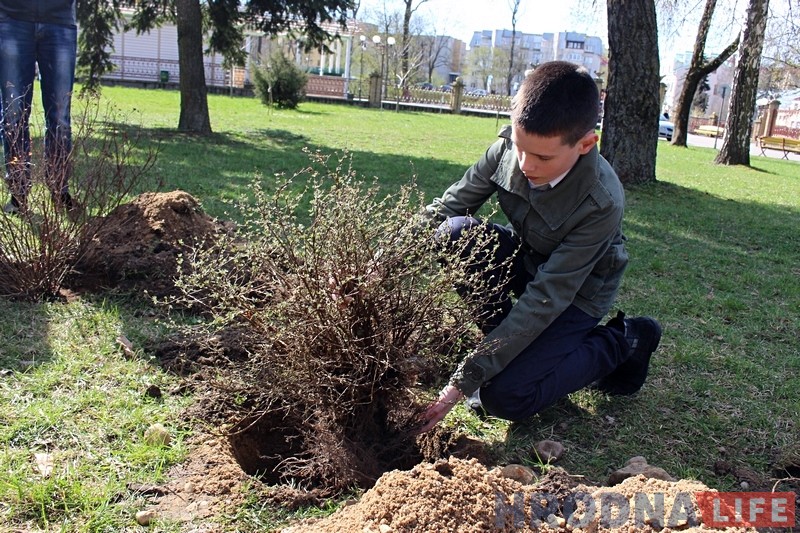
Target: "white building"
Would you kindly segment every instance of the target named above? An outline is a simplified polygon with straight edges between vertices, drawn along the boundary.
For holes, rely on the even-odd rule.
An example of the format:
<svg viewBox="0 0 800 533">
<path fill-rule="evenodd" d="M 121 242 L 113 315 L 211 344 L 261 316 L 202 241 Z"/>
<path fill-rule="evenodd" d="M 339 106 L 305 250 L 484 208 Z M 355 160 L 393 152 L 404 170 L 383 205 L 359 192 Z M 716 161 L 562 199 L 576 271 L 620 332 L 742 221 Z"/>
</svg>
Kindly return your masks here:
<svg viewBox="0 0 800 533">
<path fill-rule="evenodd" d="M 547 61 L 558 60 L 568 61 L 585 67 L 593 77 L 602 77 L 605 52 L 604 44 L 601 38 L 576 32 L 566 32 L 535 34 L 515 32 L 515 53 L 518 70 L 513 77 L 514 83 L 519 83 L 525 70 Z M 470 51 L 482 48 L 502 49 L 511 52 L 512 31 L 507 29 L 497 30 L 484 30 L 474 32 L 470 44 Z M 481 82 L 470 78 L 466 80 L 468 85 L 474 85 Z"/>
<path fill-rule="evenodd" d="M 708 92 L 708 101 L 705 113 L 701 116 L 707 118 L 713 116 L 718 117 L 721 125 L 726 122 L 734 74 L 735 59 L 733 55 L 717 69 L 708 76 L 708 83 L 710 88 Z M 663 82 L 666 86 L 666 92 L 661 112 L 668 112 L 671 116 L 674 112 L 691 62 L 692 52 L 682 52 L 675 55 L 667 75 L 663 77 Z"/>
</svg>

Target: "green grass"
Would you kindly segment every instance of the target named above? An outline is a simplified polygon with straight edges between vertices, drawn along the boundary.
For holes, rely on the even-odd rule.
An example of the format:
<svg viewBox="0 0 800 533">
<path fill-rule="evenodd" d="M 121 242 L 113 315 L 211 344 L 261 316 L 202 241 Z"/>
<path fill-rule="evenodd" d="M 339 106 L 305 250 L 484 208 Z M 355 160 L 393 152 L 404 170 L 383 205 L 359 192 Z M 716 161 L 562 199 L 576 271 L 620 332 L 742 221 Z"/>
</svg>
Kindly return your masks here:
<svg viewBox="0 0 800 533">
<path fill-rule="evenodd" d="M 0 456 L 0 522 L 37 530 L 59 527 L 66 531 L 118 530 L 133 523 L 134 509 L 125 484 L 162 481 L 167 466 L 183 459 L 186 452 L 182 437 L 186 432 L 178 415 L 186 399 L 165 394 L 161 401 L 144 395 L 149 385 L 155 385 L 167 392 L 178 379 L 159 371 L 147 355 L 139 352 L 133 359 L 124 357 L 115 339 L 124 334 L 140 344 L 145 338 L 163 335 L 163 325 L 156 319 L 139 319 L 122 304 L 88 298 L 72 304 L 53 303 L 29 304 L 2 302 L 0 320 L 3 341 L 0 356 Z M 155 421 L 166 425 L 172 431 L 173 443 L 170 447 L 150 446 L 143 441 L 144 430 Z M 52 474 L 46 476 L 35 466 L 34 453 L 50 454 L 53 462 Z"/>
<path fill-rule="evenodd" d="M 610 398 L 591 392 L 579 392 L 521 424 L 479 420 L 460 407 L 445 422 L 486 440 L 507 457 L 531 457 L 532 443 L 545 437 L 563 442 L 568 451 L 559 464 L 575 474 L 599 481 L 636 454 L 678 476 L 696 478 L 718 489 L 739 489 L 737 478 L 714 473 L 713 463 L 721 458 L 756 471 L 766 479 L 778 477 L 770 465 L 783 451 L 800 440 L 800 395 L 800 164 L 754 156 L 752 168 L 715 166 L 713 149 L 672 147 L 659 141 L 657 183 L 628 190 L 625 228 L 631 260 L 616 306 L 631 314 L 649 314 L 661 320 L 665 332 L 647 386 L 634 398 Z M 141 312 L 143 304 L 109 295 L 104 299 L 84 298 L 73 303 L 0 303 L 0 522 L 22 528 L 68 531 L 120 530 L 132 526 L 137 500 L 124 490 L 127 482 L 155 482 L 186 453 L 179 413 L 188 400 L 167 395 L 159 402 L 143 395 L 148 384 L 156 383 L 165 391 L 179 379 L 161 370 L 140 347 L 148 340 L 164 334 L 168 326 L 155 315 Z M 342 105 L 303 104 L 298 111 L 269 111 L 253 99 L 209 96 L 213 136 L 206 138 L 175 133 L 180 98 L 177 92 L 106 88 L 102 96 L 128 118 L 116 128 L 141 128 L 147 140 L 158 143 L 160 154 L 155 170 L 168 190 L 182 188 L 199 198 L 211 215 L 226 217 L 227 201 L 247 194 L 250 181 L 258 174 L 269 184 L 275 173 L 291 173 L 308 164 L 303 147 L 326 152 L 349 150 L 355 171 L 391 191 L 415 176 L 428 201 L 461 176 L 492 142 L 499 126 L 495 119 L 363 109 Z M 286 513 L 264 507 L 255 495 L 234 518 L 243 530 L 258 530 L 286 519 Z M 174 430 L 176 445 L 155 449 L 142 443 L 142 433 L 151 422 L 161 422 Z M 51 452 L 57 465 L 49 479 L 38 474 L 31 461 L 34 452 Z M 126 358 L 114 339 L 121 334 L 131 337 L 138 357 Z"/>
</svg>

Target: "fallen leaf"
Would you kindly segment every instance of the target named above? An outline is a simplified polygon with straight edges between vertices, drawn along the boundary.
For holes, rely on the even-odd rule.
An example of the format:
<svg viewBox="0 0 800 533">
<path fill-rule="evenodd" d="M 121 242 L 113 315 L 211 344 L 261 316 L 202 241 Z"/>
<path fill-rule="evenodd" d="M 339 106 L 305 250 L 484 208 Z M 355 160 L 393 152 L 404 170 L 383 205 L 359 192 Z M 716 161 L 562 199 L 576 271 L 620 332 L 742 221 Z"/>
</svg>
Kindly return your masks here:
<svg viewBox="0 0 800 533">
<path fill-rule="evenodd" d="M 123 335 L 119 335 L 116 339 L 122 350 L 125 356 L 131 358 L 135 358 L 135 354 L 132 343 L 128 338 Z"/>
<path fill-rule="evenodd" d="M 35 463 L 36 461 L 36 466 L 40 474 L 45 478 L 49 477 L 52 473 L 53 469 L 53 458 L 51 454 L 47 453 L 34 453 Z"/>
</svg>

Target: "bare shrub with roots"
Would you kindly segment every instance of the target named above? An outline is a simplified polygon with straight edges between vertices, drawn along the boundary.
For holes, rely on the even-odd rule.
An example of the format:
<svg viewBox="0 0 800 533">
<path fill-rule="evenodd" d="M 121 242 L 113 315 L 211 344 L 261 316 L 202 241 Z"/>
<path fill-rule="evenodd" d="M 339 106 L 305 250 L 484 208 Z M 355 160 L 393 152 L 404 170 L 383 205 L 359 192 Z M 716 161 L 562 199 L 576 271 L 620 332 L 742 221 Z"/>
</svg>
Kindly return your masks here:
<svg viewBox="0 0 800 533">
<path fill-rule="evenodd" d="M 360 183 L 345 156 L 335 161 L 315 154 L 311 164 L 269 194 L 258 181 L 254 182 L 255 205 L 243 207 L 246 220 L 238 237 L 221 236 L 214 246 L 198 249 L 183 259 L 191 265 L 176 281 L 183 294 L 173 303 L 200 309 L 212 317 L 215 328 L 241 328 L 242 344 L 252 347 L 248 362 L 237 364 L 221 386 L 243 406 L 231 421 L 239 434 L 255 430 L 266 448 L 257 452 L 263 457 L 279 455 L 252 470 L 273 470 L 267 476 L 335 492 L 355 485 L 370 486 L 385 469 L 415 464 L 413 433 L 421 409 L 432 398 L 420 393 L 420 385 L 439 385 L 477 338 L 472 315 L 483 295 L 489 288 L 463 268 L 471 259 L 452 261 L 459 251 L 435 241 L 431 227 L 417 214 L 422 201 L 412 184 L 382 199 L 377 186 Z M 280 452 L 266 443 L 277 435 L 290 446 Z M 472 296 L 462 299 L 454 293 L 454 286 L 469 287 Z M 487 233 L 483 250 L 497 245 Z"/>
<path fill-rule="evenodd" d="M 152 185 L 148 174 L 156 161 L 156 149 L 144 146 L 141 130 L 125 125 L 117 113 L 108 108 L 102 117 L 96 100 L 82 101 L 81 114 L 73 117 L 72 151 L 55 164 L 45 162 L 43 142 L 35 123 L 31 127 L 32 160 L 29 169 L 30 180 L 22 186 L 26 193 L 25 208 L 14 214 L 0 215 L 0 296 L 33 300 L 56 295 L 93 238 L 102 227 L 105 216 L 122 203 L 134 189 Z M 61 202 L 58 195 L 64 184 L 68 184 L 72 200 L 70 206 Z"/>
</svg>

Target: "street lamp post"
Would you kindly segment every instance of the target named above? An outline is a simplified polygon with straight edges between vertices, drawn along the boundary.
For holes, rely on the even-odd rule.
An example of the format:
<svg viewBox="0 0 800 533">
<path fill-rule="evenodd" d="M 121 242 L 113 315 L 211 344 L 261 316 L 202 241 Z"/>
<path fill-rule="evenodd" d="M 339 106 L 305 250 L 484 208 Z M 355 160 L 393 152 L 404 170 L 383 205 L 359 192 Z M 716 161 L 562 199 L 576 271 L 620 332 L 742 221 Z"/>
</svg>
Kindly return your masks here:
<svg viewBox="0 0 800 533">
<path fill-rule="evenodd" d="M 373 35 L 372 40 L 375 46 L 382 50 L 381 57 L 381 66 L 380 71 L 382 87 L 381 88 L 381 101 L 385 97 L 387 88 L 386 81 L 386 76 L 388 73 L 388 47 L 393 46 L 396 42 L 394 37 L 390 36 L 387 39 L 386 43 L 381 43 L 381 35 Z"/>
<path fill-rule="evenodd" d="M 722 89 L 720 108 L 720 111 L 717 120 L 715 135 L 714 144 L 714 149 L 718 148 L 717 147 L 717 140 L 719 136 L 719 124 L 721 119 L 724 103 L 725 98 L 727 90 L 727 86 L 723 86 Z"/>
<path fill-rule="evenodd" d="M 358 97 L 360 101 L 362 94 L 363 74 L 363 69 L 364 55 L 367 47 L 366 40 L 367 39 L 365 35 L 361 35 L 359 38 L 361 49 L 360 65 L 359 78 L 359 88 Z"/>
</svg>

